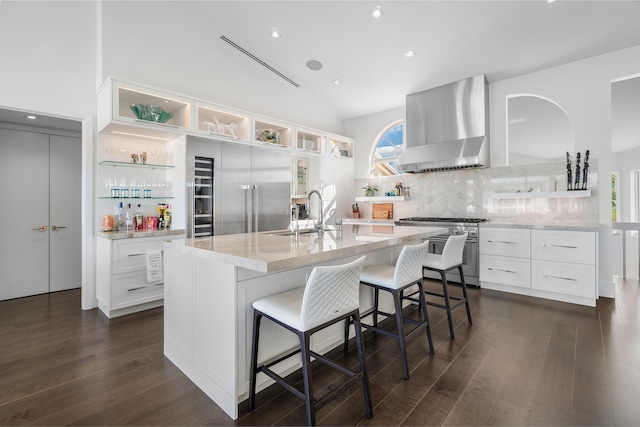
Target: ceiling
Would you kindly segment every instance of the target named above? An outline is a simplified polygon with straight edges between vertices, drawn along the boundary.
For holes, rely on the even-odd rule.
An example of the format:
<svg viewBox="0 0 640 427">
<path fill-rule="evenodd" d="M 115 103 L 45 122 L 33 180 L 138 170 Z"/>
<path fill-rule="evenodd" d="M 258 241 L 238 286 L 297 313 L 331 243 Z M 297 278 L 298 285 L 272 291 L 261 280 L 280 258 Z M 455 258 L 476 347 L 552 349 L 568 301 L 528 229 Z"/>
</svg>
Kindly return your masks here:
<svg viewBox="0 0 640 427">
<path fill-rule="evenodd" d="M 82 125 L 80 121 L 76 121 L 62 118 L 46 116 L 39 114 L 33 114 L 29 112 L 4 109 L 0 108 L 0 124 L 2 122 L 52 130 L 61 130 L 71 132 L 81 132 Z M 28 116 L 37 117 L 34 119 L 27 118 Z"/>
<path fill-rule="evenodd" d="M 278 102 L 315 102 L 340 120 L 347 120 L 404 106 L 406 95 L 484 72 L 491 83 L 617 50 L 640 45 L 640 1 L 593 1 L 557 0 L 549 4 L 546 0 L 462 1 L 413 1 L 329 0 L 251 1 L 237 0 L 116 2 L 108 0 L 104 4 L 122 4 L 119 31 L 138 56 L 150 50 L 159 62 L 151 68 L 155 74 L 170 77 L 176 61 L 175 55 L 158 55 L 179 48 L 190 57 L 214 56 L 214 64 L 229 74 L 212 76 L 222 81 L 230 75 L 249 76 L 251 81 L 246 88 L 233 88 L 239 96 L 251 97 L 258 94 L 241 92 L 273 85 L 277 81 L 306 96 L 302 97 L 286 94 Z M 247 57 L 219 38 L 222 34 L 278 72 L 300 85 L 297 89 L 254 60 Z M 170 19 L 161 22 L 141 20 L 145 12 L 150 17 L 156 16 L 151 11 L 164 8 L 170 11 Z M 78 123 L 60 119 L 46 125 L 56 128 L 78 127 Z M 7 112 L 0 110 L 0 121 L 26 121 L 23 114 L 6 116 Z M 310 60 L 321 61 L 321 70 L 311 70 L 305 64 Z M 140 16 L 128 11 L 127 4 L 139 3 Z M 192 65 L 199 73 L 207 73 L 207 68 L 192 60 Z M 376 19 L 369 13 L 378 5 L 384 14 Z M 278 40 L 269 35 L 274 27 L 283 35 Z M 408 59 L 402 54 L 412 48 L 417 55 Z M 131 69 L 131 61 L 126 58 L 125 67 Z M 170 31 L 185 33 L 178 37 Z M 335 86 L 334 79 L 343 82 Z M 186 89 L 183 93 L 197 93 Z"/>
<path fill-rule="evenodd" d="M 550 3 L 544 0 L 524 1 L 449 1 L 218 1 L 199 3 L 197 11 L 216 23 L 216 30 L 307 90 L 312 91 L 321 102 L 330 104 L 338 116 L 344 120 L 403 106 L 405 95 L 485 72 L 490 83 L 640 44 L 640 1 L 582 1 L 560 0 Z M 312 71 L 305 65 L 310 59 L 323 63 L 322 70 Z M 369 12 L 379 5 L 384 13 L 380 18 L 373 18 Z M 238 67 L 253 61 L 237 52 Z M 273 80 L 272 72 L 263 68 L 265 84 Z M 276 28 L 283 36 L 276 40 L 269 35 L 272 28 Z M 407 59 L 402 53 L 412 48 L 417 55 Z M 218 39 L 205 41 L 211 44 L 225 43 Z M 343 84 L 332 84 L 338 78 Z"/>
</svg>

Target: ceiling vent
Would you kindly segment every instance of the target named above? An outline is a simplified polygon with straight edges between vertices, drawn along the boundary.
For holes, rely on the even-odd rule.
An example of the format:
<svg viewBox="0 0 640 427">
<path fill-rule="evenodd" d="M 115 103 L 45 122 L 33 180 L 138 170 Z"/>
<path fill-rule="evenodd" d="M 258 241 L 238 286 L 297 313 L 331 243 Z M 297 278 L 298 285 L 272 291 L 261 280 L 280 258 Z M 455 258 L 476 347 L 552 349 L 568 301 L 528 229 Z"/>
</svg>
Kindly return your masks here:
<svg viewBox="0 0 640 427">
<path fill-rule="evenodd" d="M 287 76 L 280 72 L 251 53 L 236 43 L 225 36 L 221 34 L 220 39 L 224 41 L 248 57 L 252 59 L 283 79 L 297 88 L 301 86 L 300 85 Z"/>
</svg>

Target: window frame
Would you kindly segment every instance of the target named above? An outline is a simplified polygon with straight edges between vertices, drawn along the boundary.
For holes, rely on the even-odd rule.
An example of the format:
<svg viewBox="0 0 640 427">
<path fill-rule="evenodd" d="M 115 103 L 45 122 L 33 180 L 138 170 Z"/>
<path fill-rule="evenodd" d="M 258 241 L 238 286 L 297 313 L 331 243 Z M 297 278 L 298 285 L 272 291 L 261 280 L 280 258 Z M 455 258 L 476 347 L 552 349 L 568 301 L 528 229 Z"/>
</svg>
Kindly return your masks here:
<svg viewBox="0 0 640 427">
<path fill-rule="evenodd" d="M 404 174 L 395 168 L 389 164 L 396 161 L 397 162 L 404 151 L 405 144 L 404 125 L 404 119 L 398 119 L 385 126 L 378 134 L 374 140 L 370 150 L 369 159 L 369 171 L 368 175 L 371 177 L 376 176 L 398 176 Z M 377 157 L 377 151 L 378 145 L 386 133 L 391 129 L 400 124 L 403 124 L 402 134 L 402 150 L 398 156 L 386 157 L 385 158 Z"/>
</svg>

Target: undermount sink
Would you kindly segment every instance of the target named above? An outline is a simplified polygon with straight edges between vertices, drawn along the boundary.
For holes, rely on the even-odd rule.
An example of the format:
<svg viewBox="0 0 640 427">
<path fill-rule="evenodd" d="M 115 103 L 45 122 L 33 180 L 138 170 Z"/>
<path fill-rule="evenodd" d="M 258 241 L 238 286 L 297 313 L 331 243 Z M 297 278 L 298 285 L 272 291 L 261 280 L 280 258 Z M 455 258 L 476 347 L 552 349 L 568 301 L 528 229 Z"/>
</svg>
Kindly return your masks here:
<svg viewBox="0 0 640 427">
<path fill-rule="evenodd" d="M 280 230 L 278 231 L 268 232 L 264 233 L 267 234 L 277 236 L 292 236 L 296 235 L 296 231 L 286 230 Z M 317 233 L 318 231 L 317 229 L 313 228 L 305 228 L 307 229 L 302 229 L 298 231 L 298 235 L 303 235 Z M 324 231 L 333 231 L 335 230 L 331 227 L 326 227 L 328 228 L 324 228 Z"/>
</svg>

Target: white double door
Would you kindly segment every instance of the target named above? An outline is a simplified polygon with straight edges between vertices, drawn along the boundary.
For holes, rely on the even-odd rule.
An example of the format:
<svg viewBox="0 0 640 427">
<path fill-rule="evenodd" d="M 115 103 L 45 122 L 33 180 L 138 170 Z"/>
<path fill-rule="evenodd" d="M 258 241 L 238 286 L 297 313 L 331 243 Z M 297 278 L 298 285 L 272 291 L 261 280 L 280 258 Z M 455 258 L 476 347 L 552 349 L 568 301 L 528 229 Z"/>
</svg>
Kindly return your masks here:
<svg viewBox="0 0 640 427">
<path fill-rule="evenodd" d="M 51 135 L 44 133 L 0 128 L 0 186 L 2 194 L 0 213 L 0 300 L 3 300 L 81 287 L 81 138 Z"/>
</svg>

